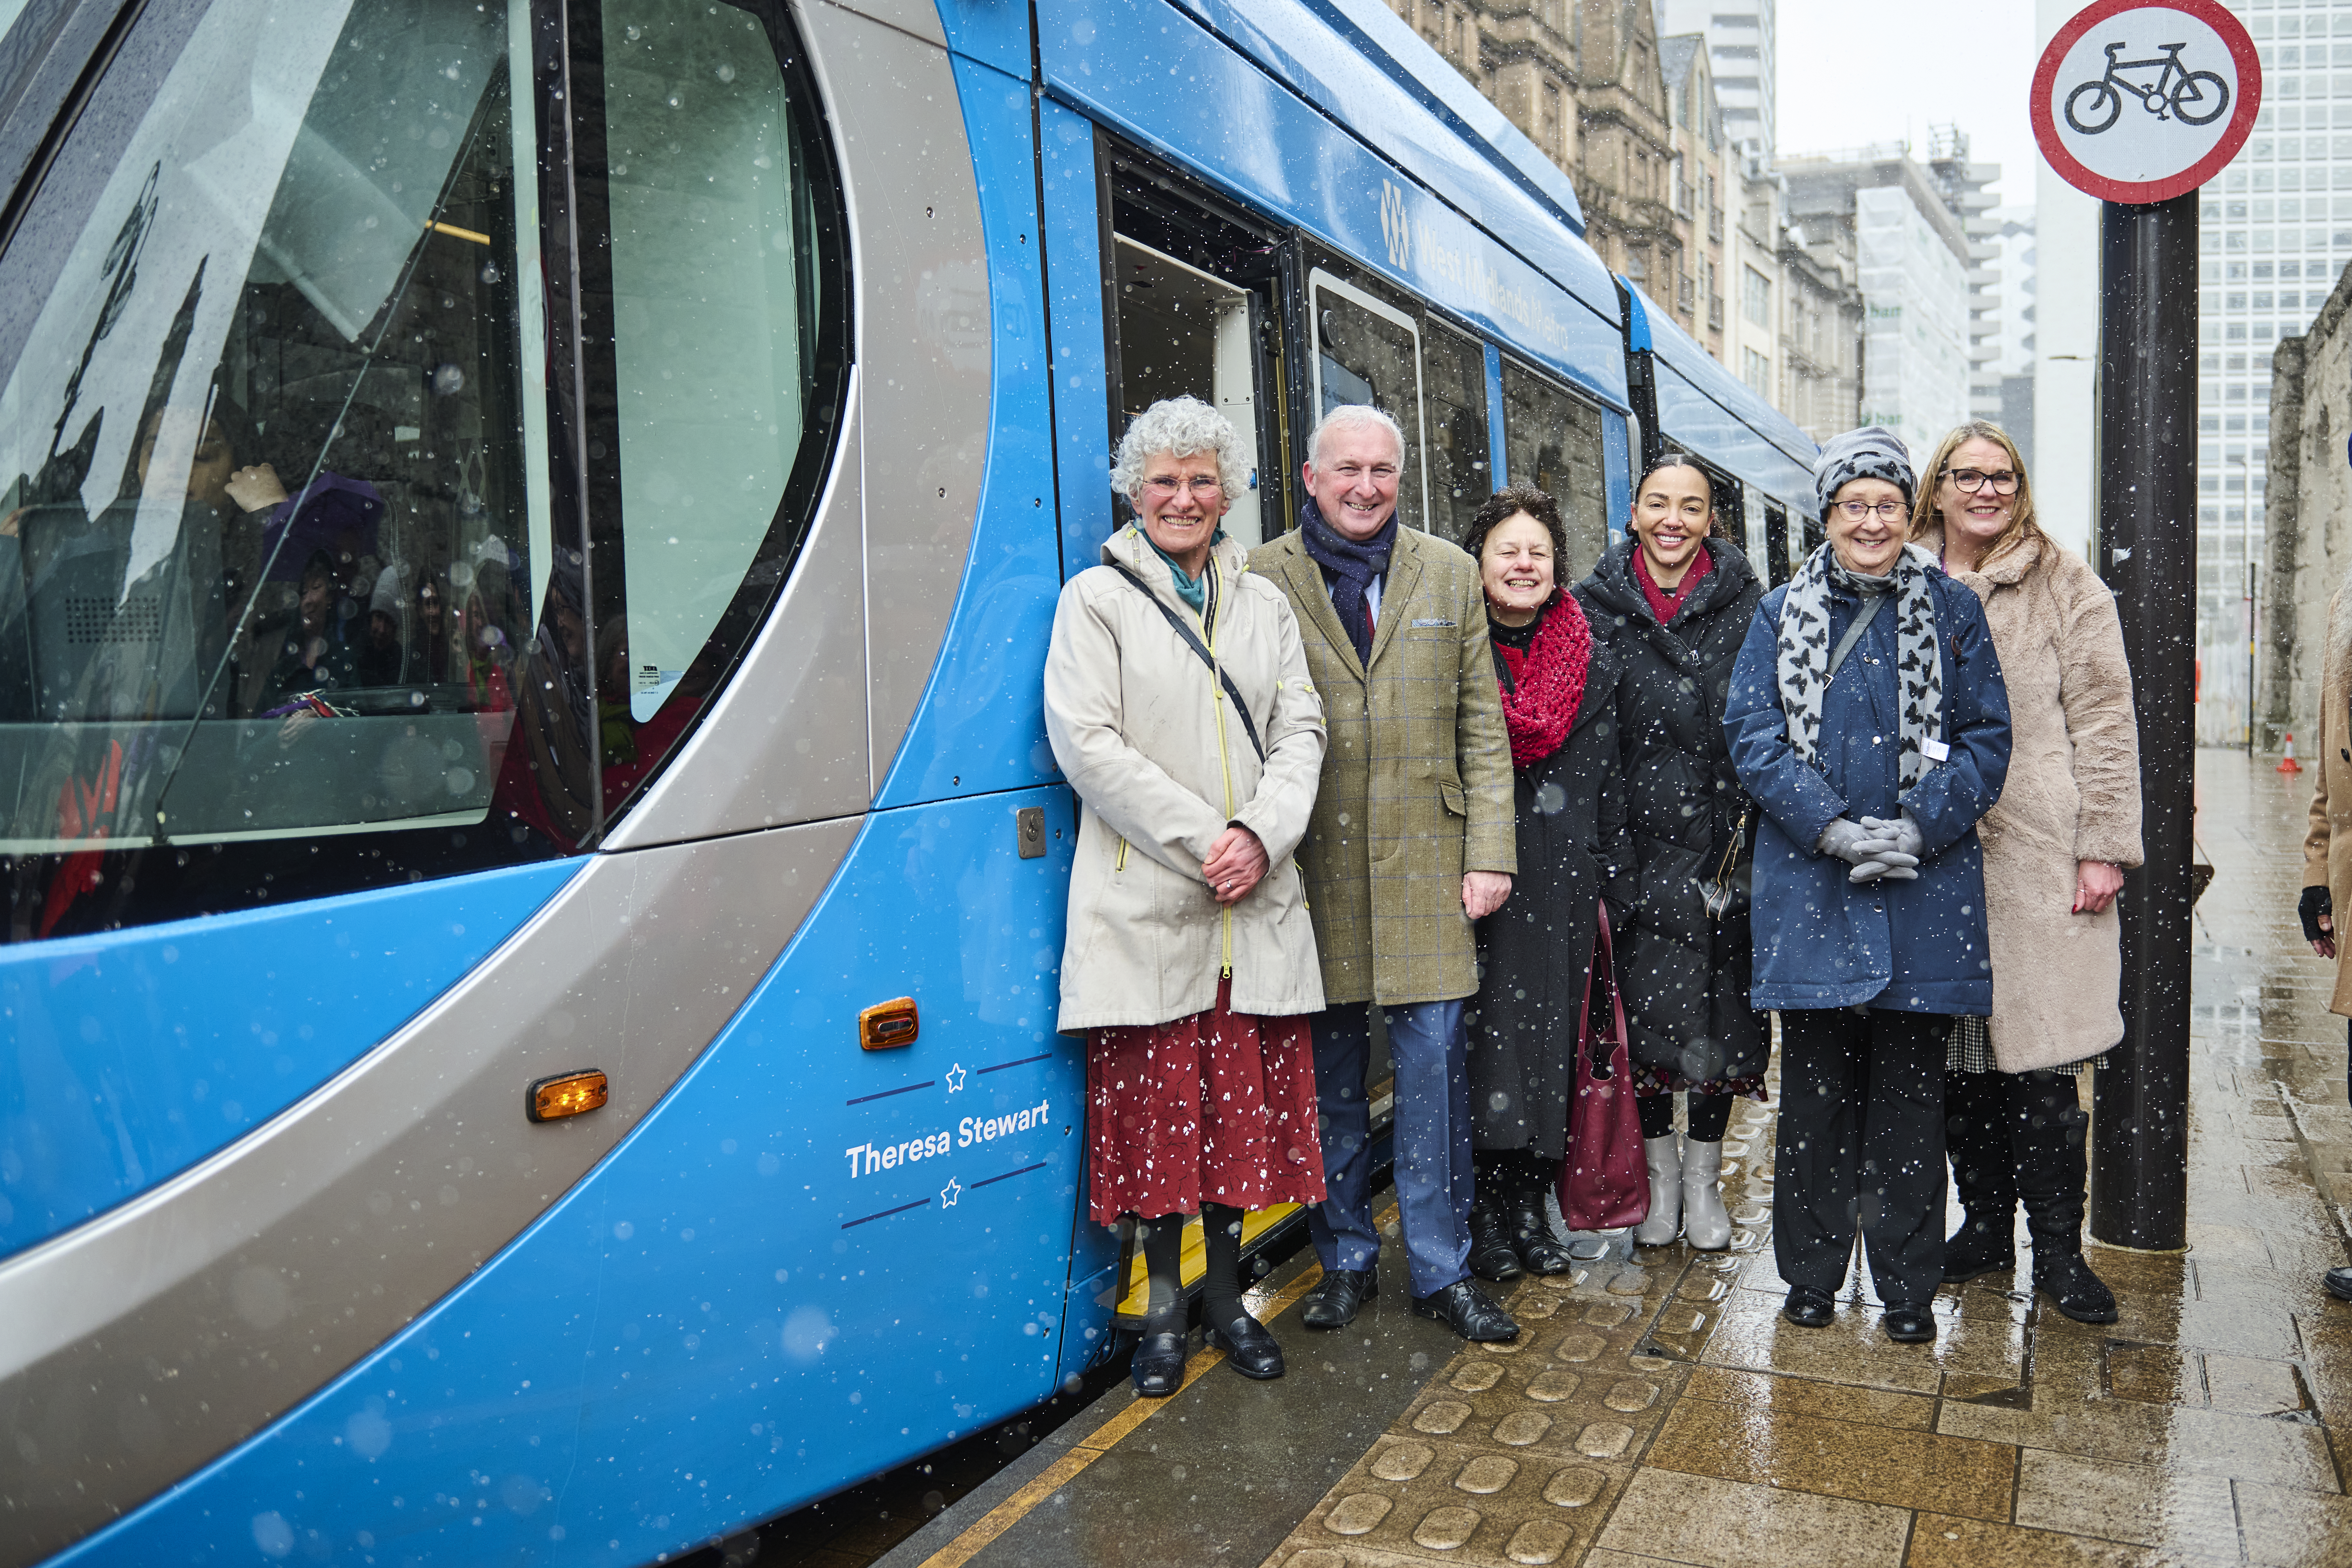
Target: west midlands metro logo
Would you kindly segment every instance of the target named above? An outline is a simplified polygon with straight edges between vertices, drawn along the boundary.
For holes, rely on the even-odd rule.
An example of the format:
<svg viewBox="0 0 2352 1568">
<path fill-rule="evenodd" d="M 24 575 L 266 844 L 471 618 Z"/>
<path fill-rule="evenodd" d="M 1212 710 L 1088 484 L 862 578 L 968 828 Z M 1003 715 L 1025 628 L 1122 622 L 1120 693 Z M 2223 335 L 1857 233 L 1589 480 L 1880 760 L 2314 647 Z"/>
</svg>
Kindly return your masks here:
<svg viewBox="0 0 2352 1568">
<path fill-rule="evenodd" d="M 1384 180 L 1381 199 L 1381 224 L 1389 258 L 1392 266 L 1401 271 L 1410 270 L 1411 261 L 1411 229 L 1403 193 L 1391 182 Z"/>
</svg>

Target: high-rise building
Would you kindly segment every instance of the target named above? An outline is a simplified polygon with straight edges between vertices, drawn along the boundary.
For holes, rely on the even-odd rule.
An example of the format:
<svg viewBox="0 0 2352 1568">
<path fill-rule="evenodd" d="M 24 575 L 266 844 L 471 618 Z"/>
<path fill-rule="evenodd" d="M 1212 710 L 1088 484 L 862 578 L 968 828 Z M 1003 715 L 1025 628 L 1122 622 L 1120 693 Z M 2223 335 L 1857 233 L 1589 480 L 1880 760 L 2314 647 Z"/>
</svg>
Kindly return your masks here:
<svg viewBox="0 0 2352 1568">
<path fill-rule="evenodd" d="M 2228 0 L 2256 42 L 2263 67 L 2263 96 L 2254 132 L 2238 157 L 2201 191 L 2197 475 L 2199 742 L 2230 745 L 2244 739 L 2250 688 L 2245 584 L 2257 577 L 2264 546 L 2263 513 L 2273 352 L 2279 337 L 2305 331 L 2352 255 L 2352 0 Z M 2090 468 L 2097 336 L 2096 204 L 2064 186 L 2045 167 L 2039 188 L 2038 450 L 2037 504 L 2059 521 L 2080 523 L 2068 542 L 2086 542 L 2097 489 Z M 2039 25 L 2045 39 L 2078 7 L 2072 0 L 2041 0 Z"/>
<path fill-rule="evenodd" d="M 1997 201 L 1988 187 L 1999 177 L 2000 165 L 1971 161 L 1968 134 L 1957 125 L 1930 126 L 1927 167 L 1935 188 L 1959 224 L 1968 245 L 1964 259 L 1969 292 L 1966 356 L 1969 366 L 1969 415 L 1975 418 L 1998 419 L 2002 400 L 2000 375 L 1993 367 L 2000 352 L 1998 342 L 2005 311 L 1999 270 L 1998 224 L 1990 215 Z"/>
<path fill-rule="evenodd" d="M 1727 131 L 1734 141 L 1753 145 L 1769 163 L 1777 150 L 1774 106 L 1776 62 L 1774 0 L 1658 0 L 1658 31 L 1661 37 L 1699 32 L 1706 37 L 1717 93 L 1724 113 Z"/>
<path fill-rule="evenodd" d="M 1922 460 L 1947 431 L 1969 417 L 1969 241 L 1959 217 L 1906 146 L 1899 145 L 1783 160 L 1778 168 L 1787 192 L 1787 216 L 1811 240 L 1835 224 L 1852 231 L 1864 312 L 1861 420 L 1885 426 L 1902 437 Z"/>
<path fill-rule="evenodd" d="M 1994 226 L 1998 255 L 1994 263 L 2001 303 L 1990 368 L 1998 382 L 2000 412 L 1992 416 L 2009 432 L 2031 470 L 2034 466 L 2034 405 L 2037 310 L 2036 241 L 2033 207 L 2025 205 L 1999 207 L 1987 215 Z"/>
</svg>

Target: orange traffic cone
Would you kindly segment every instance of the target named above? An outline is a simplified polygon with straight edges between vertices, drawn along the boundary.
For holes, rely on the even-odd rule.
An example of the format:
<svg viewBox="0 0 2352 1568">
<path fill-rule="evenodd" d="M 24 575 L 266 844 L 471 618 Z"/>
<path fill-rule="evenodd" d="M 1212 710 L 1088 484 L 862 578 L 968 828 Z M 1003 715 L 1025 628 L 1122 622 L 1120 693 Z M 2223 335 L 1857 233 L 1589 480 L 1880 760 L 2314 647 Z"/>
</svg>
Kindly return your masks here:
<svg viewBox="0 0 2352 1568">
<path fill-rule="evenodd" d="M 2284 737 L 2284 753 L 2276 767 L 2276 772 L 2288 774 L 2298 773 L 2303 771 L 2295 756 L 2293 732 L 2288 732 Z"/>
</svg>

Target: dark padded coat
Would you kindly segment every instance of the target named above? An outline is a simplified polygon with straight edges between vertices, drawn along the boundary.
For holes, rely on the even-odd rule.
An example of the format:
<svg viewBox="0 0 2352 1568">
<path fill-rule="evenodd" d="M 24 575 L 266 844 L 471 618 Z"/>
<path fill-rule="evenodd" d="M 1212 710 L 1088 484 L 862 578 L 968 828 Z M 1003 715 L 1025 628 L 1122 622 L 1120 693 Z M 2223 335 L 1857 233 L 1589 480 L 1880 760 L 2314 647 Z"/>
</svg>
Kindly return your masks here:
<svg viewBox="0 0 2352 1568">
<path fill-rule="evenodd" d="M 1943 736 L 1950 753 L 1900 793 L 1896 614 L 1875 616 L 1825 692 L 1816 763 L 1801 763 L 1790 742 L 1776 676 L 1779 621 L 1789 588 L 1776 587 L 1760 600 L 1735 670 L 1724 722 L 1736 767 L 1760 808 L 1753 888 L 1757 955 L 1751 1002 L 1778 1010 L 1856 1006 L 1932 1014 L 1989 1016 L 1991 992 L 1981 849 L 1975 825 L 2000 799 L 2011 744 L 2007 691 L 1981 604 L 1969 588 L 1932 569 L 1928 574 L 1943 668 Z M 1906 808 L 1916 816 L 1925 843 L 1917 880 L 1851 884 L 1847 865 L 1813 848 L 1827 823 L 1839 816 L 1892 819 Z M 1854 595 L 1833 590 L 1828 632 L 1833 647 L 1859 610 Z"/>
<path fill-rule="evenodd" d="M 1473 1147 L 1481 1150 L 1529 1150 L 1547 1161 L 1563 1157 L 1578 1020 L 1598 931 L 1599 900 L 1605 893 L 1615 906 L 1629 894 L 1622 795 L 1618 777 L 1616 724 L 1619 666 L 1607 642 L 1595 632 L 1586 681 L 1570 734 L 1550 755 L 1513 773 L 1517 871 L 1505 906 L 1475 926 L 1481 987 L 1469 1005 L 1467 1068 Z"/>
<path fill-rule="evenodd" d="M 1637 894 L 1617 951 L 1634 1062 L 1696 1085 L 1764 1074 L 1769 1045 L 1765 1020 L 1749 1004 L 1753 947 L 1744 896 L 1731 917 L 1718 923 L 1706 911 L 1700 884 L 1714 879 L 1748 800 L 1732 764 L 1721 721 L 1731 675 L 1763 589 L 1740 551 L 1725 539 L 1707 541 L 1713 565 L 1662 627 L 1633 574 L 1634 540 L 1612 545 L 1578 592 L 1594 609 L 1595 634 L 1612 644 L 1622 668 L 1618 700 L 1621 762 Z M 1753 820 L 1748 844 L 1734 869 L 1735 883 L 1745 888 L 1752 862 Z"/>
</svg>

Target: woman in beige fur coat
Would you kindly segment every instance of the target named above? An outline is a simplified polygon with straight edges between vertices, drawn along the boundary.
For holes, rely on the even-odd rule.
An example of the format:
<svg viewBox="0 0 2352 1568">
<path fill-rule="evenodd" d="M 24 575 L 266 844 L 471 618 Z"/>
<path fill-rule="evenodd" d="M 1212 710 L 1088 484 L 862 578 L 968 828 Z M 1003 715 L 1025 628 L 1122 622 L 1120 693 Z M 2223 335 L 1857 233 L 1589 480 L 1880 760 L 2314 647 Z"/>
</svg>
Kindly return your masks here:
<svg viewBox="0 0 2352 1568">
<path fill-rule="evenodd" d="M 2351 579 L 2331 596 L 2327 618 L 2318 713 L 2310 726 L 2313 786 L 2305 843 L 2305 875 L 2298 909 L 2304 934 L 2318 955 L 2336 963 L 2328 1010 L 2352 1017 L 2352 942 L 2340 942 L 2335 918 L 2338 894 L 2352 901 L 2352 593 Z M 2322 1280 L 2330 1296 L 2352 1302 L 2352 1265 L 2329 1269 Z M 2347 1065 L 2347 1094 L 2352 1094 L 2352 1065 Z"/>
<path fill-rule="evenodd" d="M 1945 1083 L 1948 1148 L 1967 1220 L 1948 1243 L 1944 1278 L 1948 1284 L 2015 1268 L 2014 1212 L 2021 1200 L 2033 1243 L 2033 1284 L 2071 1318 L 2097 1324 L 2116 1321 L 2116 1299 L 2082 1257 L 2087 1116 L 2079 1102 L 2077 1079 L 2085 1064 L 2121 1039 L 2119 928 L 2115 901 L 2125 868 L 2141 863 L 2137 747 L 2131 680 L 2112 594 L 2082 558 L 2055 542 L 2035 523 L 2030 487 L 2015 446 L 1998 426 L 1974 421 L 1948 434 L 1923 477 L 1912 535 L 1981 597 L 2010 694 L 2014 749 L 2001 800 L 1981 823 L 1992 982 L 1991 1019 L 1960 1018 L 1954 1031 Z"/>
</svg>

